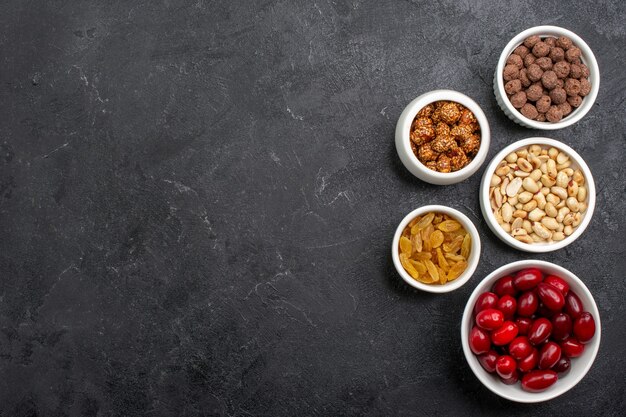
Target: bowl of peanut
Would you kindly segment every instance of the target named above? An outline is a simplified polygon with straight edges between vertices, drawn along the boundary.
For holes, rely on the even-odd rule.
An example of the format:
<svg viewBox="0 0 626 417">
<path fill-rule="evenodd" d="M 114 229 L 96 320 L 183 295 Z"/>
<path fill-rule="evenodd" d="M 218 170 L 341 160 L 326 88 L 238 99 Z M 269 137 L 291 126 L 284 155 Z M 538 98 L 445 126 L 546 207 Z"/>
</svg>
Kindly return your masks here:
<svg viewBox="0 0 626 417">
<path fill-rule="evenodd" d="M 419 208 L 409 213 L 400 223 L 395 233 L 391 248 L 393 263 L 398 273 L 409 285 L 420 290 L 435 293 L 445 293 L 459 288 L 469 280 L 478 265 L 481 247 L 479 234 L 476 228 L 467 216 L 455 209 L 440 205 L 427 205 Z"/>
<path fill-rule="evenodd" d="M 480 190 L 480 203 L 482 212 L 488 226 L 502 241 L 519 250 L 537 253 L 558 250 L 574 242 L 584 231 L 591 220 L 595 206 L 595 185 L 590 169 L 578 153 L 562 142 L 550 138 L 534 137 L 521 140 L 506 147 L 494 157 L 483 174 Z"/>
<path fill-rule="evenodd" d="M 476 172 L 485 160 L 490 142 L 490 130 L 486 117 L 478 104 L 466 95 L 450 90 L 436 90 L 421 95 L 409 103 L 400 116 L 396 126 L 395 137 L 396 150 L 403 164 L 413 175 L 426 182 L 439 185 L 446 185 L 461 182 Z"/>
</svg>

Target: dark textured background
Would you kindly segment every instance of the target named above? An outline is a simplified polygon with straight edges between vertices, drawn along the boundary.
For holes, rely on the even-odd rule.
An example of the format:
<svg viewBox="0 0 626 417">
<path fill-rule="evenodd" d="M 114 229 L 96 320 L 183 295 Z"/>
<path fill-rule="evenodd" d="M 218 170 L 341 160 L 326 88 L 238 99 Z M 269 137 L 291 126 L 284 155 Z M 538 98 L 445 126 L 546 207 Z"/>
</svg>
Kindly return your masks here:
<svg viewBox="0 0 626 417">
<path fill-rule="evenodd" d="M 172 1 L 107 2 L 10 0 L 0 4 L 0 416 L 359 415 L 571 415 L 618 415 L 626 412 L 625 239 L 625 104 L 626 6 L 619 0 L 586 2 L 526 1 L 498 2 L 454 1 Z M 533 256 L 507 248 L 488 231 L 477 205 L 480 172 L 459 185 L 429 186 L 412 177 L 400 163 L 393 144 L 394 123 L 405 105 L 419 94 L 437 88 L 454 88 L 474 98 L 484 109 L 493 130 L 489 157 L 514 140 L 542 133 L 515 126 L 497 107 L 490 84 L 500 51 L 514 34 L 537 24 L 562 25 L 581 35 L 596 53 L 603 78 L 595 108 L 575 126 L 547 134 L 571 145 L 589 162 L 598 190 L 597 210 L 585 235 L 566 249 L 536 257 L 569 267 L 587 283 L 600 307 L 603 329 L 600 353 L 588 375 L 574 390 L 544 405 L 518 405 L 496 397 L 480 384 L 467 366 L 460 347 L 459 326 L 464 303 L 480 278 L 504 263 Z M 476 274 L 464 288 L 446 295 L 430 295 L 412 290 L 394 272 L 388 251 L 395 226 L 408 211 L 428 203 L 448 204 L 468 214 L 482 233 L 483 254 Z"/>
</svg>

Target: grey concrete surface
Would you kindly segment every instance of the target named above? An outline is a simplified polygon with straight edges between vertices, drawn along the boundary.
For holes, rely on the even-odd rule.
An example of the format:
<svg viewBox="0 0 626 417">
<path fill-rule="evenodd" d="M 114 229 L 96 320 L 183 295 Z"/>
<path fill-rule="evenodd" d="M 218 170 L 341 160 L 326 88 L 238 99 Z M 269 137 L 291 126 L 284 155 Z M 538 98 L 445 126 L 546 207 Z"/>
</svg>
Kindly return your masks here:
<svg viewBox="0 0 626 417">
<path fill-rule="evenodd" d="M 228 1 L 184 0 L 84 2 L 7 0 L 0 4 L 0 416 L 168 416 L 217 415 L 239 416 L 476 415 L 624 415 L 626 352 L 625 168 L 626 4 L 617 0 L 594 2 L 518 1 Z M 588 230 L 577 242 L 558 252 L 534 256 L 505 247 L 487 228 L 478 207 L 479 172 L 463 183 L 445 187 L 428 185 L 412 177 L 400 163 L 393 144 L 394 125 L 404 106 L 417 95 L 436 88 L 456 89 L 475 99 L 485 111 L 493 131 L 489 159 L 510 142 L 543 133 L 515 126 L 497 107 L 490 83 L 501 48 L 518 32 L 538 24 L 553 24 L 571 29 L 587 41 L 598 58 L 603 80 L 594 110 L 573 127 L 545 134 L 572 145 L 589 163 L 598 189 L 596 212 Z M 459 325 L 464 304 L 478 280 L 502 264 L 531 257 L 564 265 L 582 278 L 593 293 L 601 311 L 603 338 L 598 358 L 583 382 L 562 397 L 540 405 L 517 405 L 493 395 L 474 377 L 461 352 Z M 397 223 L 411 210 L 427 203 L 447 204 L 466 213 L 480 229 L 484 252 L 475 275 L 464 288 L 446 295 L 430 295 L 412 290 L 399 279 L 390 261 L 389 246 Z"/>
</svg>

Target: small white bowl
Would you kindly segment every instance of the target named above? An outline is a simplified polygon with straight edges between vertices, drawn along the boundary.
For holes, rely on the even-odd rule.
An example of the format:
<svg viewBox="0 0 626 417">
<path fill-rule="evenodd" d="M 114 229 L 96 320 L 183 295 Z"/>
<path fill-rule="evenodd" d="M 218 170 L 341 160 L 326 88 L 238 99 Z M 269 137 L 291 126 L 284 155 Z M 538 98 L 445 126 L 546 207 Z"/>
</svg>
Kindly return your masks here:
<svg viewBox="0 0 626 417">
<path fill-rule="evenodd" d="M 590 47 L 576 34 L 566 29 L 554 26 L 538 26 L 526 30 L 514 37 L 506 46 L 500 56 L 494 76 L 493 86 L 496 99 L 500 107 L 510 119 L 521 126 L 543 130 L 556 130 L 572 125 L 584 117 L 593 106 L 599 91 L 600 75 L 597 61 Z M 583 100 L 581 105 L 560 121 L 555 123 L 549 122 L 541 122 L 529 119 L 522 115 L 518 110 L 514 108 L 507 96 L 504 87 L 504 82 L 502 76 L 506 61 L 515 48 L 523 43 L 525 39 L 533 34 L 542 37 L 556 37 L 565 36 L 571 39 L 576 46 L 582 50 L 581 60 L 590 70 L 589 80 L 591 84 L 591 92 Z"/>
<path fill-rule="evenodd" d="M 459 288 L 469 280 L 477 267 L 480 256 L 481 247 L 479 233 L 469 218 L 459 211 L 449 207 L 438 205 L 424 206 L 412 211 L 401 221 L 396 230 L 392 244 L 391 251 L 393 262 L 396 269 L 400 276 L 410 285 L 417 289 L 434 293 L 444 293 L 452 291 Z M 400 238 L 405 227 L 416 217 L 430 212 L 436 212 L 446 214 L 459 222 L 470 235 L 472 240 L 472 244 L 467 268 L 458 278 L 443 285 L 435 284 L 425 284 L 417 281 L 410 276 L 405 270 L 400 261 L 399 252 L 399 244 Z"/>
<path fill-rule="evenodd" d="M 591 367 L 597 354 L 600 345 L 601 333 L 600 315 L 594 299 L 590 291 L 578 277 L 563 267 L 548 262 L 537 260 L 524 260 L 511 263 L 498 268 L 481 281 L 470 296 L 464 311 L 461 326 L 461 335 L 463 351 L 469 366 L 477 377 L 489 390 L 502 397 L 512 401 L 527 403 L 534 403 L 549 400 L 566 392 L 575 386 L 586 374 Z M 490 290 L 497 279 L 527 267 L 536 267 L 547 273 L 559 276 L 568 282 L 570 289 L 578 295 L 584 306 L 585 310 L 591 313 L 595 321 L 596 332 L 592 340 L 585 347 L 584 353 L 580 357 L 572 359 L 570 371 L 564 376 L 560 376 L 557 382 L 545 391 L 537 393 L 533 393 L 522 390 L 520 382 L 510 386 L 502 383 L 496 375 L 488 373 L 480 364 L 476 356 L 470 349 L 468 339 L 470 331 L 473 325 L 473 308 L 479 295 Z"/>
<path fill-rule="evenodd" d="M 544 253 L 560 249 L 572 243 L 582 234 L 589 224 L 594 212 L 596 197 L 595 185 L 591 171 L 580 155 L 570 147 L 559 141 L 552 139 L 540 137 L 535 137 L 520 140 L 506 147 L 495 156 L 484 172 L 481 182 L 479 199 L 482 212 L 488 226 L 501 240 L 510 246 L 523 251 L 537 253 Z M 502 229 L 498 223 L 492 211 L 489 196 L 490 181 L 499 163 L 510 153 L 534 144 L 556 148 L 566 153 L 572 161 L 571 169 L 580 169 L 583 173 L 587 190 L 587 208 L 582 221 L 572 234 L 561 241 L 549 243 L 538 243 L 528 244 L 518 241 Z"/>
<path fill-rule="evenodd" d="M 400 116 L 396 126 L 395 139 L 397 152 L 403 164 L 413 175 L 426 182 L 438 185 L 447 185 L 460 182 L 466 179 L 478 170 L 486 158 L 490 142 L 490 129 L 485 114 L 476 102 L 462 93 L 450 90 L 434 90 L 418 97 L 409 103 Z M 460 170 L 448 173 L 442 173 L 429 169 L 418 159 L 411 149 L 410 134 L 411 125 L 419 110 L 431 103 L 442 100 L 460 103 L 471 111 L 475 116 L 479 124 L 481 133 L 481 144 L 477 153 L 469 164 Z"/>
</svg>

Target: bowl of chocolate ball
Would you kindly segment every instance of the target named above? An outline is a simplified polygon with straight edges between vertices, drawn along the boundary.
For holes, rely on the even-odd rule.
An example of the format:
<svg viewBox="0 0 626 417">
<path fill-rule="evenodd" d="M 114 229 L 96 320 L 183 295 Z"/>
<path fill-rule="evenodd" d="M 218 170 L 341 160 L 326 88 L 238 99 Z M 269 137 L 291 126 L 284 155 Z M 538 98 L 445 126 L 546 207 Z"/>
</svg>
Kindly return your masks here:
<svg viewBox="0 0 626 417">
<path fill-rule="evenodd" d="M 583 118 L 593 105 L 598 94 L 600 81 L 598 64 L 592 51 L 582 39 L 571 31 L 556 26 L 539 26 L 525 30 L 513 38 L 504 49 L 500 57 L 494 77 L 494 91 L 498 104 L 508 117 L 518 124 L 526 127 L 547 130 L 553 130 L 570 126 Z"/>
</svg>

